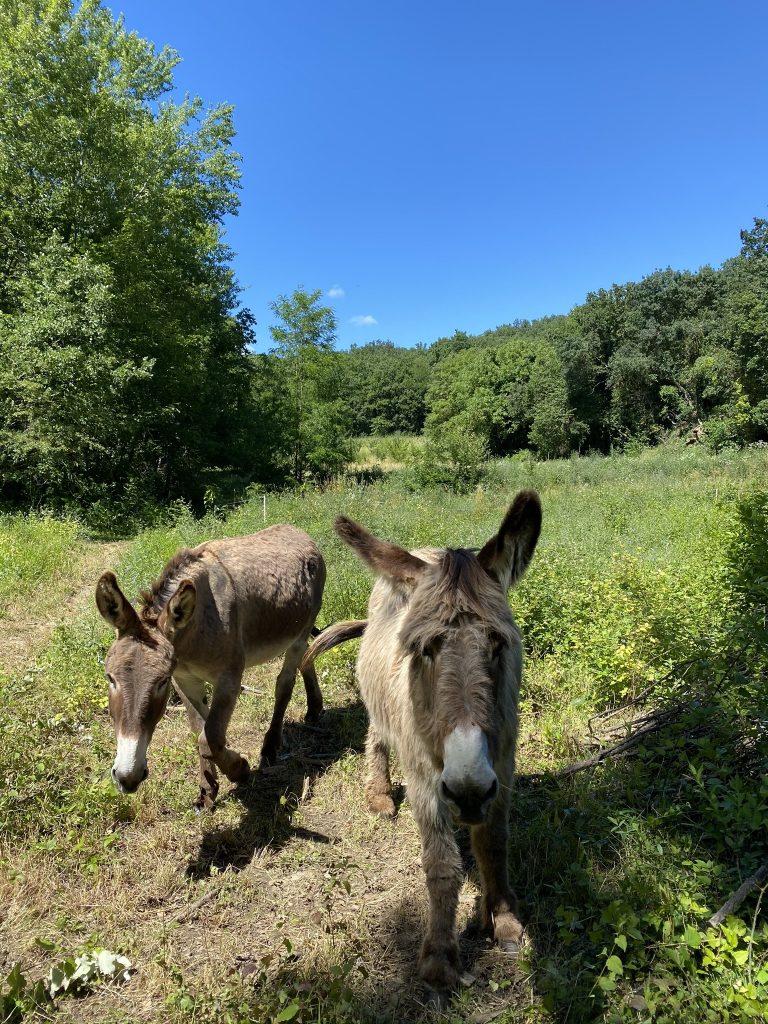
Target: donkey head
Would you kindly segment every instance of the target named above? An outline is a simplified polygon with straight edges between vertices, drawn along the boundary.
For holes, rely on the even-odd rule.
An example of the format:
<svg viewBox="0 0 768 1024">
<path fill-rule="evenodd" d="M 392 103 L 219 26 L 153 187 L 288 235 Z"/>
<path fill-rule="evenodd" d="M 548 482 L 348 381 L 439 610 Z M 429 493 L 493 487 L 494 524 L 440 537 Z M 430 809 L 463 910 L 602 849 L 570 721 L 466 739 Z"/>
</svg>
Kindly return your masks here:
<svg viewBox="0 0 768 1024">
<path fill-rule="evenodd" d="M 96 604 L 103 618 L 117 630 L 117 637 L 109 649 L 105 662 L 105 670 L 109 686 L 109 708 L 117 738 L 117 752 L 112 771 L 113 782 L 120 792 L 133 793 L 148 775 L 147 750 L 157 724 L 165 709 L 175 662 L 173 640 L 189 621 L 194 611 L 196 596 L 194 585 L 189 579 L 181 581 L 159 617 L 140 616 L 123 594 L 113 573 L 105 572 L 98 581 L 96 589 Z"/>
<path fill-rule="evenodd" d="M 336 520 L 336 531 L 374 571 L 385 578 L 404 601 L 398 637 L 399 654 L 408 660 L 409 686 L 414 725 L 439 774 L 439 795 L 457 822 L 476 825 L 484 819 L 499 791 L 498 770 L 507 778 L 509 766 L 500 764 L 500 758 L 513 758 L 508 736 L 514 737 L 517 695 L 522 665 L 520 639 L 507 602 L 507 591 L 526 570 L 536 547 L 541 525 L 541 504 L 535 491 L 520 492 L 506 513 L 499 530 L 477 553 L 463 549 L 418 555 L 382 541 L 343 516 Z"/>
</svg>

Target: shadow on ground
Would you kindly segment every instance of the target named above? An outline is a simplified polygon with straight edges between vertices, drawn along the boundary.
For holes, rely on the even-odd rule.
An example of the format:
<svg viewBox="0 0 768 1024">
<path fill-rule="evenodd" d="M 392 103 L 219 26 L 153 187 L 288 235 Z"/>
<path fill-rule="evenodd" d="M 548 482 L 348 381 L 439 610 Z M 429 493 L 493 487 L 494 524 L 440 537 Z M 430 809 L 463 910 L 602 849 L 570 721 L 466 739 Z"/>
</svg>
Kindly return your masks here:
<svg viewBox="0 0 768 1024">
<path fill-rule="evenodd" d="M 200 848 L 187 867 L 187 875 L 194 879 L 209 878 L 213 867 L 219 872 L 229 868 L 241 870 L 261 851 L 268 847 L 273 850 L 279 849 L 296 836 L 326 844 L 332 841 L 325 834 L 293 826 L 292 818 L 308 788 L 337 761 L 351 753 L 361 753 L 364 747 L 368 719 L 365 710 L 360 701 L 343 706 L 327 709 L 317 725 L 285 722 L 282 748 L 276 765 L 252 772 L 247 782 L 234 788 L 218 801 L 220 806 L 233 801 L 242 807 L 242 816 L 236 825 L 208 828 L 202 836 Z"/>
</svg>

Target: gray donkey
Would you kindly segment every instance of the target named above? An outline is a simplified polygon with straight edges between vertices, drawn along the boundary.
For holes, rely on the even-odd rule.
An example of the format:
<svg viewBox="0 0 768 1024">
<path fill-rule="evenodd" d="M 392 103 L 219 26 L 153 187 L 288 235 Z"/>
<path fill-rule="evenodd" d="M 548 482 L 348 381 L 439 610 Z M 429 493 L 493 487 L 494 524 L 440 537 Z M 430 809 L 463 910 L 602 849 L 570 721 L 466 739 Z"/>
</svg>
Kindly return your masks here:
<svg viewBox="0 0 768 1024">
<path fill-rule="evenodd" d="M 111 775 L 120 792 L 133 792 L 147 776 L 147 749 L 158 722 L 164 711 L 172 681 L 183 703 L 192 729 L 199 739 L 200 789 L 196 807 L 211 807 L 218 792 L 217 767 L 233 782 L 243 781 L 250 774 L 247 760 L 226 746 L 226 732 L 240 689 L 244 668 L 286 654 L 277 680 L 274 713 L 261 750 L 262 764 L 273 764 L 280 746 L 284 714 L 295 683 L 295 676 L 322 602 L 326 571 L 322 554 L 308 535 L 291 525 L 274 525 L 254 535 L 207 542 L 193 549 L 181 549 L 170 561 L 150 590 L 142 593 L 138 612 L 124 596 L 112 572 L 104 572 L 96 586 L 96 603 L 101 614 L 118 632 L 106 658 L 105 670 L 109 685 L 109 706 L 117 736 L 117 753 Z M 315 672 L 311 665 L 302 669 L 308 704 L 307 721 L 317 721 L 324 705 Z M 214 684 L 209 708 L 205 682 Z"/>
<path fill-rule="evenodd" d="M 517 494 L 498 531 L 479 551 L 426 549 L 412 552 L 380 540 L 344 516 L 336 520 L 336 531 L 379 576 L 370 598 L 367 621 L 341 622 L 325 630 L 304 657 L 303 666 L 336 644 L 364 633 L 357 664 L 360 690 L 369 714 L 366 795 L 370 811 L 389 818 L 395 814 L 389 770 L 389 749 L 395 749 L 406 778 L 407 793 L 422 838 L 422 860 L 430 903 L 429 921 L 419 957 L 419 974 L 442 998 L 457 985 L 460 969 L 456 931 L 456 914 L 463 867 L 452 824 L 468 825 L 483 889 L 483 923 L 503 949 L 514 953 L 525 937 L 508 880 L 507 856 L 509 800 L 515 765 L 518 696 L 522 667 L 522 639 L 507 604 L 507 591 L 526 570 L 538 541 L 542 515 L 538 494 L 528 491 Z"/>
</svg>

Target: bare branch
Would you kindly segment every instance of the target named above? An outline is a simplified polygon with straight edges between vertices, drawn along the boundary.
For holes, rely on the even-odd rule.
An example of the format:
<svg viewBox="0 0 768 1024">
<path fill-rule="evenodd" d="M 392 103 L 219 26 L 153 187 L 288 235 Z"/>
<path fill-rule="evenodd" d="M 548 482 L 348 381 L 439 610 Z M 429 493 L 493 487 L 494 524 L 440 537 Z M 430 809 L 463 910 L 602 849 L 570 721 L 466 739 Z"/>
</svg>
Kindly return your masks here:
<svg viewBox="0 0 768 1024">
<path fill-rule="evenodd" d="M 764 864 L 737 889 L 731 895 L 718 911 L 709 918 L 708 923 L 709 927 L 715 927 L 722 923 L 728 915 L 733 914 L 741 905 L 754 889 L 761 888 L 768 879 L 768 862 Z"/>
</svg>

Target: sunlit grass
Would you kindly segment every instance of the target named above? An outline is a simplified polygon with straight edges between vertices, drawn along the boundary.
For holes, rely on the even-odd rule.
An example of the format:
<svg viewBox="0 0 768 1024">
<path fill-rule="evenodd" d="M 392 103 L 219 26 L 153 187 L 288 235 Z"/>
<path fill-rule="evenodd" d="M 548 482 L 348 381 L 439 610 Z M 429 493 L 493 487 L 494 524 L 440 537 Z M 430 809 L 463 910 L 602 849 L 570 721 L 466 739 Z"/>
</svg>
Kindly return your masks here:
<svg viewBox="0 0 768 1024">
<path fill-rule="evenodd" d="M 306 529 L 321 545 L 330 571 L 320 623 L 364 615 L 372 578 L 335 535 L 332 521 L 340 512 L 404 546 L 480 546 L 496 529 L 508 503 L 521 486 L 539 489 L 546 513 L 541 542 L 529 574 L 510 599 L 527 639 L 517 786 L 511 832 L 510 869 L 533 941 L 525 959 L 512 971 L 481 947 L 463 944 L 477 982 L 454 1003 L 452 1021 L 474 1021 L 491 1012 L 500 1022 L 597 1020 L 712 1021 L 742 993 L 746 1015 L 753 997 L 739 986 L 739 962 L 748 950 L 754 979 L 763 970 L 767 946 L 760 930 L 749 944 L 750 910 L 721 949 L 701 923 L 763 849 L 758 834 L 768 794 L 732 765 L 732 726 L 664 734 L 649 755 L 558 781 L 551 773 L 588 753 L 589 717 L 639 692 L 679 662 L 716 649 L 728 631 L 729 555 L 736 499 L 748 488 L 766 484 L 766 457 L 761 450 L 712 456 L 679 448 L 626 458 L 502 463 L 488 483 L 470 495 L 405 490 L 395 474 L 372 486 L 334 485 L 323 491 L 256 496 L 226 517 L 198 519 L 179 509 L 169 525 L 143 531 L 121 552 L 114 569 L 130 597 L 149 584 L 177 548 L 286 521 Z M 53 955 L 36 941 L 56 942 L 57 957 L 98 943 L 125 952 L 140 968 L 128 986 L 83 1001 L 92 1019 L 272 1020 L 295 1001 L 297 1021 L 423 1020 L 412 964 L 425 910 L 417 832 L 406 800 L 394 825 L 368 818 L 361 793 L 365 720 L 353 683 L 353 646 L 332 652 L 320 666 L 327 711 L 321 732 L 303 729 L 300 685 L 287 714 L 286 757 L 273 772 L 255 776 L 244 797 L 225 784 L 216 814 L 197 819 L 190 810 L 196 786 L 195 747 L 180 709 L 169 710 L 150 749 L 151 778 L 134 798 L 118 797 L 107 780 L 114 749 L 101 663 L 112 636 L 91 605 L 61 624 L 26 668 L 0 687 L 0 902 L 12 910 L 0 925 L 0 940 L 31 976 L 44 975 Z M 85 547 L 72 523 L 3 520 L 1 538 L 17 532 L 14 578 L 32 613 L 44 579 L 72 571 Z M 253 762 L 266 727 L 277 666 L 252 671 L 232 722 L 231 739 Z M 471 920 L 475 888 L 470 881 L 463 892 L 459 918 Z M 197 915 L 179 925 L 182 909 L 202 896 L 211 899 Z M 249 982 L 236 973 L 241 954 L 257 965 Z M 618 953 L 623 975 L 605 966 Z"/>
</svg>

